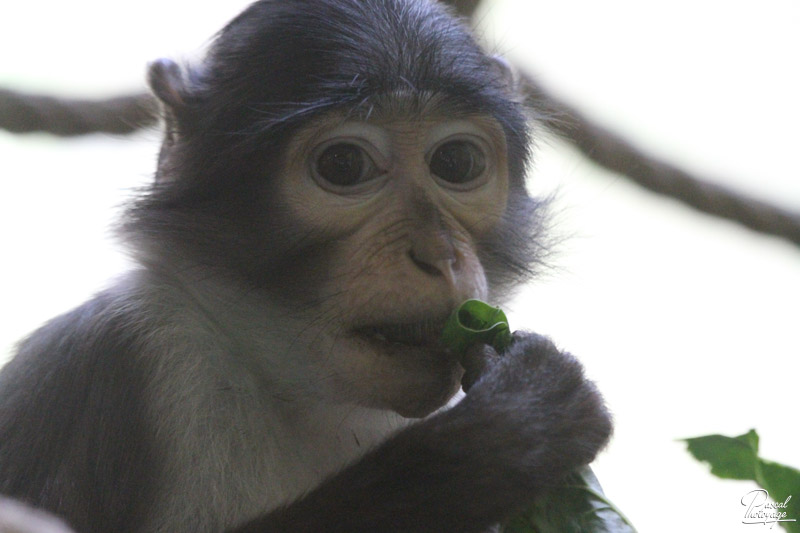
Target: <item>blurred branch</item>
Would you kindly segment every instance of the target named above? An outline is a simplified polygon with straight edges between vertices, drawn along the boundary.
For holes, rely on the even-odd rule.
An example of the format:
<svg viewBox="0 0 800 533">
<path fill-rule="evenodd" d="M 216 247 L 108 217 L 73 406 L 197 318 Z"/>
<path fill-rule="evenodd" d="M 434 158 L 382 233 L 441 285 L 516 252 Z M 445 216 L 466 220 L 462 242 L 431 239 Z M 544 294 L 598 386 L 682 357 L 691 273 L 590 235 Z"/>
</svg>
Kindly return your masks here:
<svg viewBox="0 0 800 533">
<path fill-rule="evenodd" d="M 701 212 L 736 222 L 755 231 L 780 237 L 800 245 L 800 213 L 789 211 L 701 178 L 663 160 L 649 155 L 619 135 L 590 120 L 580 111 L 548 93 L 528 75 L 523 75 L 524 90 L 532 106 L 544 109 L 546 127 L 575 146 L 586 157 L 601 166 L 626 177 L 635 183 L 651 191 L 677 200 Z"/>
<path fill-rule="evenodd" d="M 66 99 L 23 93 L 0 88 L 0 128 L 16 133 L 45 132 L 61 136 L 72 136 L 98 132 L 116 134 L 128 134 L 155 123 L 158 119 L 156 103 L 151 95 L 145 93 L 100 100 Z"/>
<path fill-rule="evenodd" d="M 659 194 L 670 197 L 705 213 L 730 220 L 756 231 L 780 237 L 800 245 L 800 214 L 788 211 L 705 180 L 658 158 L 648 155 L 617 134 L 592 121 L 575 108 L 547 92 L 529 75 L 522 73 L 523 87 L 532 106 L 545 111 L 545 126 L 577 147 L 587 158 L 608 169 L 626 176 L 639 185 Z M 43 132 L 64 136 L 100 132 L 121 134 L 129 133 L 158 122 L 158 113 L 154 98 L 148 94 L 138 94 L 102 100 L 61 99 L 0 89 L 0 128 L 16 133 Z M 481 0 L 442 0 L 465 16 L 473 16 Z"/>
</svg>

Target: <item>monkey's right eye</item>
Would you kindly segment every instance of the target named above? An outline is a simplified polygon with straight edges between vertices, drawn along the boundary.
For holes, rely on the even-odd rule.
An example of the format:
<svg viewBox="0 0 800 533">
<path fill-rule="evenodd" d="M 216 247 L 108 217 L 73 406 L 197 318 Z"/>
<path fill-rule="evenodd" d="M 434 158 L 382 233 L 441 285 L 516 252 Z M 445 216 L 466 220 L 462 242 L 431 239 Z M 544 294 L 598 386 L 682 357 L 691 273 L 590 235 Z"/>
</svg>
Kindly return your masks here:
<svg viewBox="0 0 800 533">
<path fill-rule="evenodd" d="M 339 187 L 350 187 L 358 185 L 379 175 L 379 170 L 375 163 L 363 148 L 354 143 L 343 142 L 329 145 L 314 161 L 314 174 L 320 179 L 329 184 Z"/>
<path fill-rule="evenodd" d="M 467 185 L 484 175 L 487 165 L 486 156 L 481 148 L 476 143 L 465 140 L 457 139 L 446 142 L 437 148 L 430 157 L 429 165 L 432 173 L 443 181 L 456 186 Z"/>
</svg>

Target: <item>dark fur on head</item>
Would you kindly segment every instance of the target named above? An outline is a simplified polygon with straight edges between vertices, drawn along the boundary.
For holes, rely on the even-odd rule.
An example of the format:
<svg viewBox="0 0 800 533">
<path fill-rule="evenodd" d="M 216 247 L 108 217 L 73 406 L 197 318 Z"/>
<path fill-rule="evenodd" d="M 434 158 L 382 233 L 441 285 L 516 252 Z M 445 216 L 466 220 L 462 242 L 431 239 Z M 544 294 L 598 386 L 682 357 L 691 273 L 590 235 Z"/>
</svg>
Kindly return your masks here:
<svg viewBox="0 0 800 533">
<path fill-rule="evenodd" d="M 250 6 L 219 33 L 204 63 L 189 70 L 181 84 L 172 83 L 172 93 L 150 80 L 165 105 L 169 126 L 155 186 L 133 207 L 127 229 L 150 256 L 178 252 L 191 263 L 200 261 L 223 272 L 233 272 L 252 287 L 266 287 L 268 280 L 280 281 L 284 287 L 293 281 L 280 275 L 286 260 L 296 265 L 303 255 L 320 252 L 318 243 L 279 221 L 286 219 L 270 196 L 270 175 L 278 170 L 290 134 L 319 115 L 335 110 L 364 115 L 387 100 L 385 96 L 400 92 L 425 101 L 438 96 L 449 111 L 466 115 L 480 113 L 492 115 L 504 129 L 508 146 L 511 195 L 508 216 L 480 252 L 494 290 L 503 289 L 530 273 L 541 247 L 533 232 L 541 225 L 539 205 L 525 192 L 524 177 L 529 157 L 530 133 L 524 109 L 509 85 L 507 71 L 478 47 L 465 27 L 439 4 L 407 0 L 298 0 L 294 1 L 262 0 Z M 264 248 L 264 229 L 270 228 L 269 249 Z M 305 242 L 309 248 L 297 249 L 296 242 Z M 172 77 L 175 72 L 156 65 Z"/>
</svg>

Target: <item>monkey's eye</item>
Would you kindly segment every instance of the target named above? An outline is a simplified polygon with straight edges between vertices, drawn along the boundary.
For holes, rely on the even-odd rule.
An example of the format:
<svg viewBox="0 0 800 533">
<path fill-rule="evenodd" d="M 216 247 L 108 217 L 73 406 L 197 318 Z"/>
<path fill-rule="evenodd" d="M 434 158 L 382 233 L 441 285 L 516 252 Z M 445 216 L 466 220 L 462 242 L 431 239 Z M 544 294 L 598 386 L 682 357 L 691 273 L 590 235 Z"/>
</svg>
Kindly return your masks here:
<svg viewBox="0 0 800 533">
<path fill-rule="evenodd" d="M 440 145 L 431 156 L 429 163 L 429 167 L 432 174 L 449 183 L 459 185 L 468 183 L 482 176 L 486 168 L 486 157 L 482 149 L 474 143 L 466 140 L 453 140 Z"/>
<path fill-rule="evenodd" d="M 329 146 L 320 153 L 313 165 L 315 175 L 329 184 L 339 187 L 351 187 L 362 183 L 371 179 L 379 174 L 377 167 L 372 159 L 363 148 L 354 143 L 340 142 Z"/>
</svg>

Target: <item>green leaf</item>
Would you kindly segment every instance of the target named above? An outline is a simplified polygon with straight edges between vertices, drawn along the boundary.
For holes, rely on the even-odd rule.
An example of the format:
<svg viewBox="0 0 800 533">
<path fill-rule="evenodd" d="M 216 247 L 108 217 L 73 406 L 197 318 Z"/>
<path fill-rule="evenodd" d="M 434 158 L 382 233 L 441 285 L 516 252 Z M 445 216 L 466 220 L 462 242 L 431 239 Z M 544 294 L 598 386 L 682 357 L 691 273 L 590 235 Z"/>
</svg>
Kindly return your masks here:
<svg viewBox="0 0 800 533">
<path fill-rule="evenodd" d="M 755 481 L 762 489 L 766 490 L 773 501 L 782 506 L 777 509 L 763 509 L 772 512 L 786 512 L 785 519 L 794 521 L 783 521 L 778 524 L 791 533 L 800 533 L 800 471 L 794 468 L 766 460 L 758 456 L 759 437 L 753 429 L 747 433 L 736 437 L 715 435 L 686 439 L 689 452 L 697 459 L 710 465 L 712 474 L 720 478 Z M 743 497 L 742 504 L 749 507 L 752 497 Z"/>
<path fill-rule="evenodd" d="M 797 513 L 796 518 L 800 521 L 800 470 L 784 465 L 770 461 L 760 459 L 756 477 L 756 480 L 759 485 L 766 489 L 778 499 L 782 500 L 787 496 L 791 495 L 798 498 L 797 504 Z"/>
<path fill-rule="evenodd" d="M 785 518 L 796 520 L 793 522 L 779 522 L 781 526 L 791 533 L 800 533 L 800 471 L 791 467 L 762 459 L 759 459 L 755 482 L 768 492 L 770 498 L 778 504 L 786 505 L 776 510 L 786 513 Z"/>
<path fill-rule="evenodd" d="M 684 439 L 688 446 L 688 450 L 697 460 L 708 463 L 711 467 L 711 472 L 718 477 L 726 479 L 749 480 L 755 480 L 758 458 L 758 437 L 753 430 L 746 434 L 736 437 L 729 437 L 718 434 L 694 438 Z"/>
<path fill-rule="evenodd" d="M 610 502 L 606 499 L 598 481 L 591 469 L 587 466 L 569 475 L 564 485 L 552 488 L 538 497 L 529 509 L 506 524 L 503 533 L 635 533 L 635 529 L 627 518 Z"/>
<path fill-rule="evenodd" d="M 456 353 L 462 353 L 472 344 L 481 343 L 490 345 L 498 352 L 504 351 L 511 342 L 511 333 L 507 318 L 503 311 L 480 300 L 472 299 L 466 301 L 451 314 L 444 327 L 441 339 L 442 344 Z"/>
</svg>

